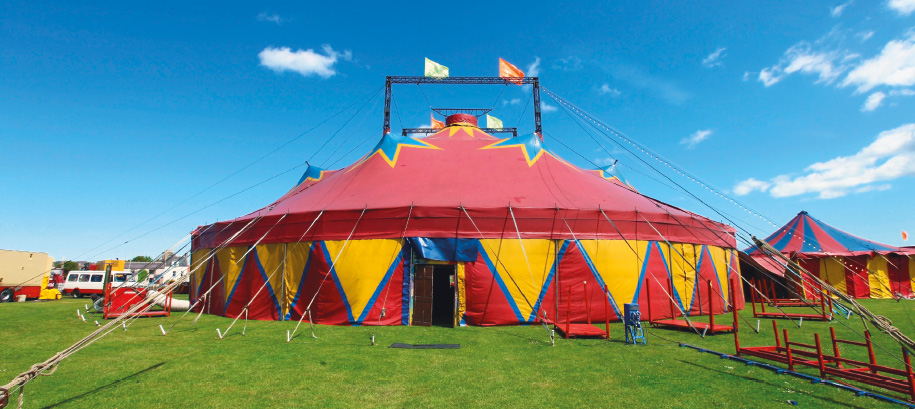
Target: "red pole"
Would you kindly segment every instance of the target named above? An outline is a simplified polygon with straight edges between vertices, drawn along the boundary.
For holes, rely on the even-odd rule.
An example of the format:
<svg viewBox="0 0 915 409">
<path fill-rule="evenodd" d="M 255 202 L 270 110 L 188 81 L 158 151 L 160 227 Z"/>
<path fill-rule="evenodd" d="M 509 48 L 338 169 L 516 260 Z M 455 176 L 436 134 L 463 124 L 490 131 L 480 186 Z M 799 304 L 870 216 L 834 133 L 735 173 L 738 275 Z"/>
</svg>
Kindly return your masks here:
<svg viewBox="0 0 915 409">
<path fill-rule="evenodd" d="M 826 377 L 825 366 L 823 357 L 822 353 L 821 342 L 819 334 L 815 332 L 815 344 L 817 353 L 818 363 L 818 368 L 820 372 L 820 377 L 825 379 Z"/>
<path fill-rule="evenodd" d="M 572 286 L 571 284 L 569 287 L 568 293 L 567 304 L 567 311 L 566 334 L 566 338 L 570 338 L 570 328 L 571 312 L 572 312 L 571 308 Z"/>
<path fill-rule="evenodd" d="M 670 278 L 668 279 L 669 285 L 669 291 L 670 291 L 668 299 L 669 299 L 669 303 L 671 315 L 671 319 L 675 319 L 676 318 L 673 298 L 673 292 L 672 279 Z"/>
<path fill-rule="evenodd" d="M 827 316 L 826 301 L 823 299 L 821 299 L 821 308 L 823 316 L 823 319 L 826 320 L 828 319 Z"/>
<path fill-rule="evenodd" d="M 610 330 L 609 326 L 610 316 L 609 300 L 608 299 L 609 289 L 606 284 L 604 290 L 605 289 L 606 293 L 603 297 L 605 306 L 605 311 L 606 337 L 609 341 L 610 335 Z"/>
<path fill-rule="evenodd" d="M 907 373 L 907 377 L 910 393 L 910 397 L 912 401 L 915 401 L 915 375 L 913 375 L 913 372 L 908 351 L 903 347 L 902 349 Z"/>
<path fill-rule="evenodd" d="M 587 322 L 589 325 L 592 323 L 590 315 L 591 307 L 589 292 L 587 290 L 586 281 L 583 281 L 583 297 L 586 304 L 586 314 Z"/>
<path fill-rule="evenodd" d="M 872 366 L 870 371 L 876 375 L 877 371 L 873 366 L 877 365 L 870 333 L 867 329 L 864 333 L 866 340 L 867 347 L 868 351 L 869 361 Z"/>
<path fill-rule="evenodd" d="M 833 313 L 833 301 L 830 297 L 827 301 L 828 309 L 829 313 L 829 317 L 827 319 L 831 320 Z"/>
<path fill-rule="evenodd" d="M 775 338 L 776 348 L 780 348 L 781 346 L 780 338 L 779 336 L 777 324 L 775 320 L 772 321 L 772 322 L 774 333 Z"/>
<path fill-rule="evenodd" d="M 794 371 L 794 364 L 793 357 L 790 345 L 787 329 L 783 329 L 783 333 L 787 355 L 787 364 L 790 371 Z"/>
<path fill-rule="evenodd" d="M 738 333 L 738 317 L 736 308 L 732 308 L 733 324 L 733 329 L 735 348 L 735 353 L 738 357 L 741 356 L 739 340 Z"/>
<path fill-rule="evenodd" d="M 754 318 L 755 317 L 757 317 L 756 306 L 755 307 L 756 301 L 756 281 L 755 279 L 751 279 L 751 304 Z"/>
<path fill-rule="evenodd" d="M 651 287 L 650 283 L 646 277 L 646 279 L 645 283 L 646 287 L 647 309 L 649 324 L 652 320 L 651 307 L 652 302 L 650 288 Z M 623 319 L 625 320 L 625 316 Z"/>
<path fill-rule="evenodd" d="M 834 357 L 840 358 L 840 352 L 836 338 L 835 334 L 834 327 L 830 327 L 830 333 L 832 341 Z M 836 368 L 842 369 L 842 361 L 837 359 L 835 365 L 836 363 Z"/>
<path fill-rule="evenodd" d="M 713 312 L 714 304 L 714 299 L 712 295 L 712 284 L 711 280 L 707 280 L 708 282 L 709 304 L 709 330 L 714 334 L 715 330 L 714 319 L 714 310 Z"/>
</svg>

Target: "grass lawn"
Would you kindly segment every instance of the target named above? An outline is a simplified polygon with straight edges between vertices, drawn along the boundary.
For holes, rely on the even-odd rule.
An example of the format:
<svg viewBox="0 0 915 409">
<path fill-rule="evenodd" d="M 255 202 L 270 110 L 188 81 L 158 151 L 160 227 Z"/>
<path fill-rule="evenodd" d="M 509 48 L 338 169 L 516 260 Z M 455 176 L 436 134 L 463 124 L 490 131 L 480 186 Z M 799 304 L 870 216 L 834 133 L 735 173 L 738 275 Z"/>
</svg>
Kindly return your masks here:
<svg viewBox="0 0 915 409">
<path fill-rule="evenodd" d="M 788 406 L 789 399 L 804 407 L 890 407 L 886 403 L 833 388 L 679 347 L 674 340 L 733 354 L 733 337 L 729 333 L 702 338 L 691 332 L 651 329 L 646 335 L 648 346 L 624 345 L 622 324 L 611 324 L 611 341 L 558 339 L 553 348 L 542 326 L 478 328 L 368 327 L 316 327 L 317 339 L 312 338 L 306 321 L 293 343 L 285 343 L 286 330 L 294 327 L 295 322 L 248 322 L 245 336 L 240 335 L 244 321 L 239 321 L 226 339 L 218 340 L 215 328 L 226 329 L 231 319 L 205 315 L 192 327 L 193 314 L 179 320 L 179 313 L 169 318 L 138 319 L 126 332 L 116 331 L 65 361 L 53 376 L 40 377 L 26 386 L 25 407 L 181 408 L 186 407 L 416 407 L 447 406 L 499 407 L 719 407 L 724 408 Z M 90 301 L 67 299 L 56 301 L 0 304 L 0 385 L 93 331 L 98 314 L 86 314 L 87 324 L 78 319 L 75 311 Z M 915 325 L 909 312 L 915 305 L 908 301 L 864 300 L 863 305 L 889 317 L 904 333 L 915 334 Z M 772 344 L 771 320 L 764 320 L 758 336 L 742 322 L 741 341 L 744 346 Z M 802 327 L 789 329 L 793 341 L 812 342 L 814 330 L 828 337 L 828 323 L 804 322 Z M 410 350 L 385 348 L 392 343 L 460 343 L 459 350 Z M 877 334 L 874 340 L 899 357 L 899 348 L 885 335 Z M 863 348 L 848 346 L 842 355 L 867 360 Z M 878 362 L 901 368 L 900 363 L 878 348 Z M 850 330 L 835 322 L 839 337 L 856 339 Z M 157 325 L 177 323 L 170 335 L 162 337 Z M 859 319 L 840 320 L 858 331 L 863 327 Z M 370 334 L 375 333 L 380 346 L 370 346 Z M 791 323 L 779 320 L 781 328 Z"/>
</svg>

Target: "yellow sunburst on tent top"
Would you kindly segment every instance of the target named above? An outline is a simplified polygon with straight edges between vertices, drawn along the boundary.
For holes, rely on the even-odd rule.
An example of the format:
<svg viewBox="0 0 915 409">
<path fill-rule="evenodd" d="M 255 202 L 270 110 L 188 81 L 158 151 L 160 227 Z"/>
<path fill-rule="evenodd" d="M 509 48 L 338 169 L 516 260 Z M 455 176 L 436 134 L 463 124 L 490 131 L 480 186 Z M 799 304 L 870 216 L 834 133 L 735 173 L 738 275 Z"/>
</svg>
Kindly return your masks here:
<svg viewBox="0 0 915 409">
<path fill-rule="evenodd" d="M 373 156 L 378 155 L 393 168 L 396 164 L 402 149 L 405 148 L 442 149 L 423 140 L 417 139 L 411 137 L 394 135 L 388 133 L 382 139 L 373 149 L 370 153 L 350 168 L 347 172 L 351 171 L 367 161 Z"/>
<path fill-rule="evenodd" d="M 475 137 L 474 130 L 478 128 L 471 126 L 456 126 L 452 125 L 447 128 L 450 137 L 454 136 L 458 131 L 462 130 L 466 132 L 470 137 Z"/>
</svg>

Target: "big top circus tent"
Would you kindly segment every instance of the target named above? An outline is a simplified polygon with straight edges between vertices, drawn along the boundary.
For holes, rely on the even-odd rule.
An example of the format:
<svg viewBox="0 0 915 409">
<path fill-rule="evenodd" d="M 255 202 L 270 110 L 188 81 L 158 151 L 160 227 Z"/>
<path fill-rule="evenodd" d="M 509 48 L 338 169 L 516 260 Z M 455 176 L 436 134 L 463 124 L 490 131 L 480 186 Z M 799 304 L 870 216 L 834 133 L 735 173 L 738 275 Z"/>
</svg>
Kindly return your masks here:
<svg viewBox="0 0 915 409">
<path fill-rule="evenodd" d="M 910 255 L 915 254 L 912 250 L 870 241 L 838 229 L 811 216 L 806 211 L 802 211 L 764 240 L 775 249 L 795 261 L 804 269 L 849 296 L 856 298 L 883 298 L 912 297 L 915 278 L 915 262 Z M 755 246 L 744 251 L 771 273 L 782 276 L 786 267 Z M 803 293 L 808 298 L 816 298 L 816 292 L 805 286 Z"/>
<path fill-rule="evenodd" d="M 733 228 L 640 194 L 620 180 L 608 181 L 609 173 L 581 170 L 549 150 L 539 134 L 499 139 L 479 129 L 474 116 L 459 114 L 447 117 L 447 127 L 423 139 L 387 133 L 368 154 L 349 166 L 331 171 L 310 167 L 296 186 L 279 199 L 241 218 L 199 227 L 194 233 L 192 264 L 205 264 L 192 277 L 192 301 L 209 314 L 267 320 L 301 320 L 306 312 L 314 323 L 342 325 L 428 325 L 433 318 L 447 325 L 501 325 L 528 324 L 563 315 L 575 320 L 619 320 L 623 304 L 635 302 L 656 307 L 654 319 L 709 311 L 709 289 L 722 299 L 711 302 L 715 313 L 724 313 L 733 302 L 741 308 L 740 283 Z M 605 318 L 603 297 L 607 297 L 612 308 Z"/>
</svg>

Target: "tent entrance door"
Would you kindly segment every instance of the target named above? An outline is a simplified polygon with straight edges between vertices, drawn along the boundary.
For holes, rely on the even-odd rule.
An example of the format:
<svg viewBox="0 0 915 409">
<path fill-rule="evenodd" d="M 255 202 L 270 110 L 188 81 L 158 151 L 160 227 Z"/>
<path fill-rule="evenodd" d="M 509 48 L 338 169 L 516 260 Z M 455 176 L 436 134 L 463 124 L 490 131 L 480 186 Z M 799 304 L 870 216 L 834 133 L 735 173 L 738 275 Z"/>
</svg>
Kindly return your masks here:
<svg viewBox="0 0 915 409">
<path fill-rule="evenodd" d="M 456 269 L 454 265 L 435 265 L 433 275 L 433 305 L 432 309 L 433 325 L 447 327 L 454 327 L 455 321 L 456 300 L 455 281 Z"/>
<path fill-rule="evenodd" d="M 455 284 L 456 269 L 454 265 L 441 265 L 421 264 L 415 266 L 414 275 L 413 316 L 412 325 L 421 326 L 438 326 L 453 327 L 455 320 L 456 298 Z"/>
<path fill-rule="evenodd" d="M 433 297 L 433 285 L 434 265 L 416 265 L 414 271 L 414 286 L 412 320 L 412 325 L 419 326 L 432 326 Z"/>
</svg>

